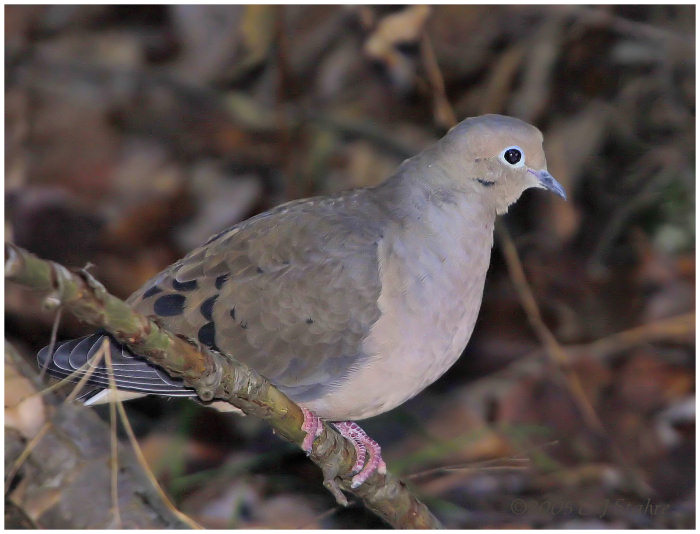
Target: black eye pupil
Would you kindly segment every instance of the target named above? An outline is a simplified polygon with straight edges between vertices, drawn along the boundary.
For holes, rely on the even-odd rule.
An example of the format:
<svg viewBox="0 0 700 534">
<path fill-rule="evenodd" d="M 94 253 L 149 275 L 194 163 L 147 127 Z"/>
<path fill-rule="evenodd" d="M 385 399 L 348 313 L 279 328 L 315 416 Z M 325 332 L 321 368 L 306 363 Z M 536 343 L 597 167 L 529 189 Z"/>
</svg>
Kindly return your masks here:
<svg viewBox="0 0 700 534">
<path fill-rule="evenodd" d="M 509 164 L 513 165 L 518 163 L 521 159 L 522 155 L 520 151 L 516 149 L 512 148 L 507 150 L 504 154 L 504 158 Z"/>
</svg>

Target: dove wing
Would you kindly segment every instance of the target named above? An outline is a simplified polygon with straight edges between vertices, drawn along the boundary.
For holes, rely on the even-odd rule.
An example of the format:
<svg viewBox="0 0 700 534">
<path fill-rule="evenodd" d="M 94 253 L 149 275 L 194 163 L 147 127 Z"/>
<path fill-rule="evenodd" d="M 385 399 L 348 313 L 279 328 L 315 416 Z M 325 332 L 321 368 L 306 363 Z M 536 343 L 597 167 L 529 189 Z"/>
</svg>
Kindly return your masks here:
<svg viewBox="0 0 700 534">
<path fill-rule="evenodd" d="M 225 230 L 153 278 L 128 299 L 131 305 L 141 313 L 157 316 L 160 322 L 173 331 L 199 341 L 253 367 L 298 401 L 314 398 L 339 381 L 365 357 L 360 350 L 361 343 L 380 314 L 377 303 L 381 289 L 377 251 L 382 235 L 382 209 L 366 196 L 368 190 L 357 190 L 332 197 L 314 198 L 288 203 Z"/>
</svg>

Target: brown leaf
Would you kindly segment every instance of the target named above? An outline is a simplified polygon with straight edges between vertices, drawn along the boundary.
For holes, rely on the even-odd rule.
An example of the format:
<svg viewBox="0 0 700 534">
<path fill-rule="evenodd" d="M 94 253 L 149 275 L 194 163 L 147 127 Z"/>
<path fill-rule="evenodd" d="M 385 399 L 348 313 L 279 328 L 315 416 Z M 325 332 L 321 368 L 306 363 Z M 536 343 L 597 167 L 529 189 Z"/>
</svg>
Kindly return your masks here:
<svg viewBox="0 0 700 534">
<path fill-rule="evenodd" d="M 11 363 L 9 359 L 5 359 L 5 429 L 11 428 L 17 430 L 27 440 L 32 439 L 44 424 L 46 415 L 43 402 L 41 396 L 31 396 L 36 390 L 32 383 L 21 375 Z"/>
<path fill-rule="evenodd" d="M 423 29 L 431 12 L 431 8 L 424 5 L 414 5 L 392 14 L 386 16 L 379 21 L 376 28 L 366 41 L 364 47 L 364 51 L 369 57 L 382 64 L 391 75 L 394 82 L 400 89 L 405 89 L 413 85 L 415 74 L 416 65 L 415 61 L 409 58 L 397 48 L 402 45 L 411 45 L 418 46 Z"/>
</svg>

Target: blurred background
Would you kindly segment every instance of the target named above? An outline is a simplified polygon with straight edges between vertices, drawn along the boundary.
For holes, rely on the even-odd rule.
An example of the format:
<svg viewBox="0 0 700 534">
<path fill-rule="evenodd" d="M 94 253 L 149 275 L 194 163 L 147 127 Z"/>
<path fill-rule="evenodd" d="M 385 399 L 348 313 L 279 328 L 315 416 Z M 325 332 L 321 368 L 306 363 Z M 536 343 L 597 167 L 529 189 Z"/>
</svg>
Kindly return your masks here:
<svg viewBox="0 0 700 534">
<path fill-rule="evenodd" d="M 392 412 L 370 419 L 362 426 L 382 445 L 387 463 L 448 527 L 693 528 L 695 524 L 695 6 L 408 6 L 180 6 L 5 6 L 5 239 L 70 267 L 85 266 L 115 294 L 124 298 L 157 272 L 223 228 L 290 199 L 377 184 L 403 160 L 438 139 L 455 120 L 484 113 L 506 113 L 536 124 L 544 133 L 549 169 L 570 194 L 566 204 L 553 195 L 527 193 L 502 221 L 512 236 L 545 322 L 567 353 L 565 369 L 553 362 L 529 324 L 497 240 L 476 332 L 459 363 L 424 393 Z M 220 414 L 190 402 L 147 399 L 127 404 L 128 413 L 154 473 L 180 509 L 208 528 L 381 528 L 384 524 L 357 503 L 340 510 L 322 484 L 321 471 L 260 421 Z M 38 298 L 7 284 L 6 337 L 30 361 L 49 340 L 54 313 L 43 311 Z M 82 335 L 89 329 L 64 315 L 58 339 Z M 580 391 L 571 388 L 571 373 L 579 379 Z M 96 493 L 109 482 L 94 478 Z"/>
</svg>

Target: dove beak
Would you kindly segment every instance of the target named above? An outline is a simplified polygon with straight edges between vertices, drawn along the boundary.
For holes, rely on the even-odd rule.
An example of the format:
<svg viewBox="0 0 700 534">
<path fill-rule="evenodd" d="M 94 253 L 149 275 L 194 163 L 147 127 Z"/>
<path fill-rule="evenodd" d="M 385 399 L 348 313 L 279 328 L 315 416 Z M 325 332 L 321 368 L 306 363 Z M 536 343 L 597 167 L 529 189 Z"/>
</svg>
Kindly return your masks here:
<svg viewBox="0 0 700 534">
<path fill-rule="evenodd" d="M 543 170 L 535 171 L 529 169 L 529 172 L 535 176 L 539 182 L 539 186 L 543 188 L 551 191 L 555 193 L 561 197 L 565 200 L 567 200 L 567 196 L 565 191 L 563 187 L 547 170 Z"/>
</svg>

